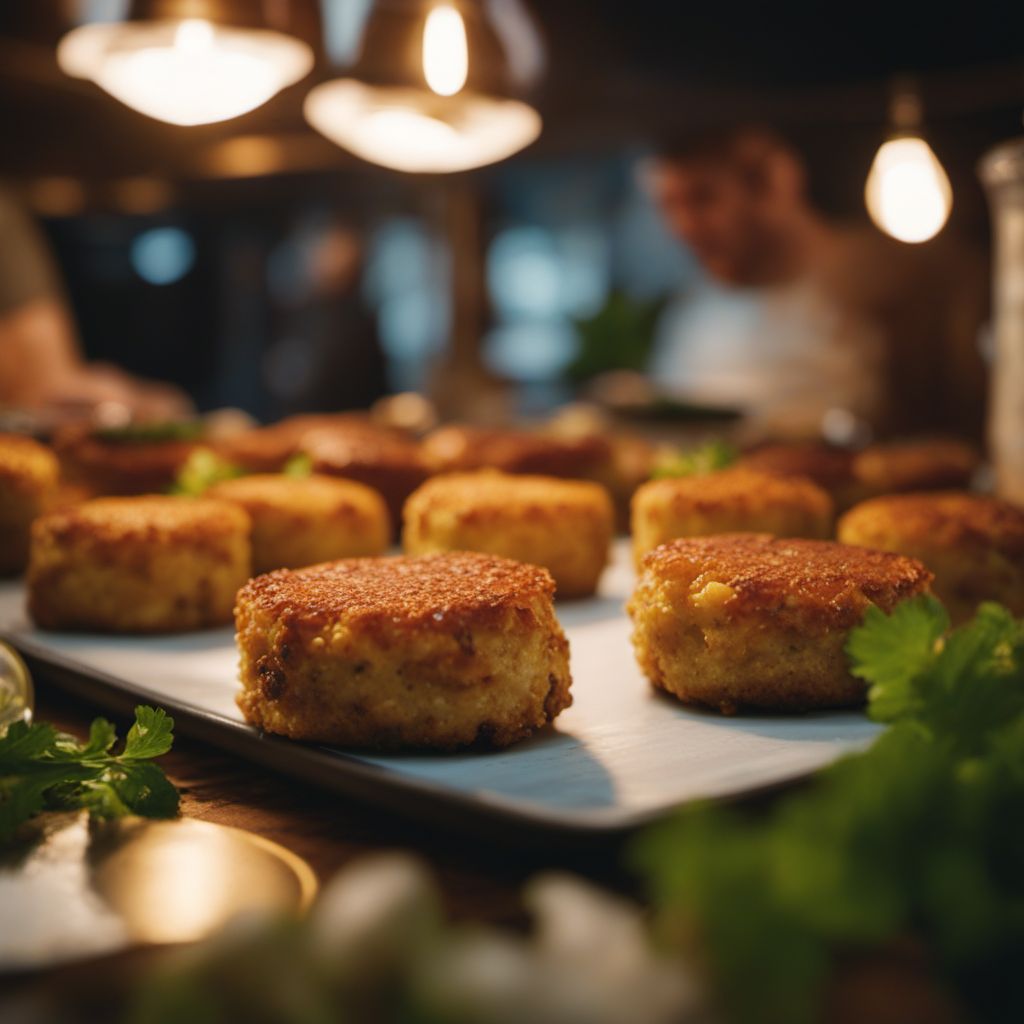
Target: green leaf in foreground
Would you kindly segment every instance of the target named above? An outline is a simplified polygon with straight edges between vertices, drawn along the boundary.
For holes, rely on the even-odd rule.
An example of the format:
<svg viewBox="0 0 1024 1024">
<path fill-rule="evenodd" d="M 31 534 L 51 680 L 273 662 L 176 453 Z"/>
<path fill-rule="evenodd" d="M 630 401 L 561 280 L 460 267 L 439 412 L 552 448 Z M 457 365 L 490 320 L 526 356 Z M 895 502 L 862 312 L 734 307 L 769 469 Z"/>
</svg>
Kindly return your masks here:
<svg viewBox="0 0 1024 1024">
<path fill-rule="evenodd" d="M 177 814 L 179 799 L 177 791 L 152 759 L 168 751 L 173 741 L 173 720 L 162 710 L 139 705 L 122 753 L 112 755 L 117 733 L 109 722 L 99 717 L 92 723 L 88 740 L 84 743 L 43 723 L 15 723 L 0 740 L 0 844 L 9 841 L 20 824 L 46 809 L 86 809 L 94 816 L 108 818 L 131 813 L 149 817 L 171 817 Z"/>
<path fill-rule="evenodd" d="M 846 757 L 820 775 L 813 785 L 776 802 L 768 814 L 757 818 L 721 808 L 693 809 L 643 835 L 633 849 L 633 860 L 652 892 L 664 941 L 703 963 L 726 1020 L 743 1024 L 799 1024 L 822 1019 L 822 999 L 847 962 L 911 945 L 930 972 L 935 992 L 945 992 L 972 1022 L 1024 1021 L 1024 991 L 1019 983 L 1019 951 L 1024 948 L 1024 632 L 1024 624 L 998 605 L 983 605 L 973 621 L 946 635 L 948 617 L 934 599 L 920 598 L 899 606 L 889 617 L 873 609 L 852 633 L 847 647 L 853 671 L 868 682 L 870 715 L 892 723 L 867 752 Z"/>
<path fill-rule="evenodd" d="M 869 607 L 860 628 L 853 631 L 846 646 L 851 665 L 851 674 L 870 683 L 869 703 L 872 716 L 882 721 L 890 721 L 919 710 L 920 699 L 915 686 L 916 679 L 931 666 L 937 657 L 939 642 L 949 628 L 949 617 L 941 603 L 929 595 L 901 603 L 888 616 L 875 605 Z"/>
</svg>

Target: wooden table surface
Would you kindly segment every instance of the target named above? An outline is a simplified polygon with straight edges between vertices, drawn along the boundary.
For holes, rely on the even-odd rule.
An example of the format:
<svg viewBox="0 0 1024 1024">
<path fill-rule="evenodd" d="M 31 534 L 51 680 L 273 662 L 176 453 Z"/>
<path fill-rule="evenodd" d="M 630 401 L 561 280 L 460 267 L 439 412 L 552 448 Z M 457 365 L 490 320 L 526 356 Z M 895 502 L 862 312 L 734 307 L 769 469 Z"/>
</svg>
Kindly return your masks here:
<svg viewBox="0 0 1024 1024">
<path fill-rule="evenodd" d="M 514 923 L 523 920 L 519 900 L 520 887 L 532 874 L 548 869 L 567 869 L 617 889 L 629 888 L 628 878 L 621 866 L 624 841 L 596 839 L 570 845 L 541 841 L 524 833 L 521 846 L 506 835 L 492 839 L 484 831 L 415 824 L 390 813 L 306 785 L 179 734 L 170 753 L 159 762 L 182 794 L 182 815 L 249 830 L 278 843 L 307 860 L 322 883 L 355 858 L 398 849 L 418 855 L 434 869 L 451 915 L 494 923 Z M 50 721 L 68 733 L 84 736 L 92 719 L 99 714 L 114 720 L 122 737 L 130 724 L 100 707 L 68 695 L 36 671 L 36 719 Z"/>
</svg>

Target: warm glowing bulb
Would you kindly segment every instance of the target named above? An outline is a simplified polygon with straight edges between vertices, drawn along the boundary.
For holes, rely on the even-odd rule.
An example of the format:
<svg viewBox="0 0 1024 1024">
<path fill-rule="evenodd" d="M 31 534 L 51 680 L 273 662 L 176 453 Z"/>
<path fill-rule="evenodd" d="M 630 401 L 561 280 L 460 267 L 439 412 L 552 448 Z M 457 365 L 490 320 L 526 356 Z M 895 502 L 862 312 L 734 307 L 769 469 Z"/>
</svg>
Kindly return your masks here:
<svg viewBox="0 0 1024 1024">
<path fill-rule="evenodd" d="M 213 44 L 215 36 L 213 26 L 207 21 L 200 19 L 186 19 L 180 24 L 175 33 L 174 40 L 174 47 L 179 50 L 185 52 L 195 53 L 208 48 Z"/>
<path fill-rule="evenodd" d="M 313 66 L 313 53 L 305 43 L 279 32 L 218 26 L 199 18 L 177 21 L 102 23 L 81 26 L 66 35 L 58 47 L 58 60 L 63 70 L 72 76 L 89 78 L 124 104 L 151 117 L 178 125 L 197 125 L 231 119 L 262 105 L 279 91 L 303 77 Z"/>
<path fill-rule="evenodd" d="M 531 106 L 518 101 L 493 98 L 466 92 L 439 110 L 437 98 L 421 89 L 375 87 L 350 79 L 339 79 L 317 85 L 306 98 L 304 110 L 307 121 L 330 140 L 370 162 L 406 172 L 443 173 L 467 170 L 503 160 L 534 141 L 541 131 L 541 117 Z"/>
<path fill-rule="evenodd" d="M 946 223 L 952 206 L 952 192 L 949 180 L 941 164 L 928 144 L 920 137 L 906 136 L 888 140 L 878 150 L 867 179 L 865 190 L 866 205 L 872 219 L 879 228 L 896 239 L 911 243 L 921 243 L 935 236 Z"/>
<path fill-rule="evenodd" d="M 468 74 L 468 44 L 464 22 L 459 12 L 449 5 L 441 5 L 433 8 L 429 13 L 425 23 L 423 39 L 423 68 L 426 81 L 432 92 L 442 96 L 453 96 L 465 86 Z"/>
</svg>

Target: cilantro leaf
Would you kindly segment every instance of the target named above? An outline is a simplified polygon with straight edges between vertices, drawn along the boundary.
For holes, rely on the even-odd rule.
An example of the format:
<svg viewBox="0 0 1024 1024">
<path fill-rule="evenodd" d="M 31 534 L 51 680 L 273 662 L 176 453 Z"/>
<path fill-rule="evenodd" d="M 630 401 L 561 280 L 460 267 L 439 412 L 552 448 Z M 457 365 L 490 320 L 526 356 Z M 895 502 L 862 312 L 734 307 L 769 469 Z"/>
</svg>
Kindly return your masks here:
<svg viewBox="0 0 1024 1024">
<path fill-rule="evenodd" d="M 690 810 L 640 836 L 633 859 L 651 890 L 658 924 L 667 943 L 701 959 L 726 1019 L 743 1024 L 821 1020 L 823 992 L 852 959 L 910 946 L 919 950 L 966 1019 L 995 1022 L 1024 1020 L 1024 992 L 1019 983 L 1019 952 L 1024 946 L 1024 699 L 1024 624 L 999 605 L 982 605 L 973 621 L 949 633 L 946 613 L 932 597 L 902 603 L 888 616 L 873 607 L 847 641 L 852 671 L 870 684 L 870 714 L 891 724 L 866 752 L 846 757 L 819 775 L 812 785 L 778 801 L 766 814 L 750 818 L 717 807 Z"/>
<path fill-rule="evenodd" d="M 850 673 L 871 683 L 868 695 L 870 716 L 880 721 L 891 721 L 919 710 L 919 696 L 914 686 L 915 681 L 937 658 L 937 644 L 950 625 L 948 615 L 939 601 L 929 594 L 899 604 L 888 616 L 874 604 L 868 608 L 862 625 L 852 631 L 846 646 L 846 651 L 851 660 Z"/>
<path fill-rule="evenodd" d="M 44 723 L 36 723 L 30 724 L 23 721 L 16 721 L 9 728 L 6 734 L 0 737 L 0 775 L 4 774 L 5 766 L 15 765 L 25 760 L 41 756 L 55 748 L 57 737 L 56 731 L 51 725 Z"/>
<path fill-rule="evenodd" d="M 178 810 L 178 792 L 151 759 L 169 751 L 173 740 L 173 720 L 162 710 L 139 706 L 122 754 L 112 754 L 117 739 L 113 725 L 100 717 L 93 722 L 86 743 L 56 731 L 49 723 L 15 723 L 0 740 L 0 843 L 9 841 L 19 826 L 35 814 L 47 809 L 85 809 L 99 817 L 115 817 L 131 813 L 152 817 L 172 817 Z"/>
<path fill-rule="evenodd" d="M 173 719 L 169 717 L 163 709 L 156 709 L 146 706 L 136 707 L 136 720 L 128 734 L 122 759 L 147 759 L 162 755 L 170 749 L 173 741 Z"/>
</svg>

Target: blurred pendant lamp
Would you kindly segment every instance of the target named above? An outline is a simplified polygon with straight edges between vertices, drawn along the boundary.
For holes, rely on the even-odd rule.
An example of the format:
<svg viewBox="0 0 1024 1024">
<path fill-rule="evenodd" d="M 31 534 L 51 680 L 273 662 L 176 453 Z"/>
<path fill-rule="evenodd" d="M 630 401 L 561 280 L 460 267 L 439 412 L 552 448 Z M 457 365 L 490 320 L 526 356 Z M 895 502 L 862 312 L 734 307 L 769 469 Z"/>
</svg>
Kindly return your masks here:
<svg viewBox="0 0 1024 1024">
<path fill-rule="evenodd" d="M 932 149 L 921 135 L 922 111 L 919 95 L 910 87 L 902 85 L 894 90 L 890 108 L 891 133 L 876 154 L 866 182 L 865 199 L 868 212 L 877 227 L 894 238 L 907 243 L 922 243 L 934 237 L 945 225 L 952 207 L 952 190 L 947 174 Z"/>
<path fill-rule="evenodd" d="M 541 132 L 541 116 L 524 98 L 539 79 L 543 64 L 543 46 L 535 27 L 519 0 L 377 0 L 367 10 L 349 60 L 340 60 L 342 76 L 316 86 L 307 96 L 304 109 L 307 121 L 331 141 L 370 162 L 405 172 L 441 173 L 462 171 L 500 161 L 532 143 Z"/>
<path fill-rule="evenodd" d="M 294 4 L 261 0 L 132 0 L 123 19 L 82 24 L 65 35 L 58 45 L 57 58 L 61 69 L 71 76 L 90 79 L 125 105 L 155 119 L 178 125 L 199 125 L 232 119 L 260 106 L 284 88 L 306 76 L 315 61 L 311 47 L 293 34 Z"/>
</svg>

